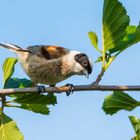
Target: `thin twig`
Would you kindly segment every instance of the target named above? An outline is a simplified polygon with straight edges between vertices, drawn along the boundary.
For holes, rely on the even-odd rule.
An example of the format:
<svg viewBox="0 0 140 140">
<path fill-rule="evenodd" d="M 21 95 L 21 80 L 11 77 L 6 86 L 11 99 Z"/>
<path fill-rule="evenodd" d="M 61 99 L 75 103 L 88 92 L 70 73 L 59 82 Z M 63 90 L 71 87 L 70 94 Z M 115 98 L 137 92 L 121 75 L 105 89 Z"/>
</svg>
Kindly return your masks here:
<svg viewBox="0 0 140 140">
<path fill-rule="evenodd" d="M 102 78 L 104 74 L 105 70 L 103 67 L 102 69 L 98 76 L 97 77 L 96 81 L 91 84 L 93 85 L 98 85 Z"/>
<path fill-rule="evenodd" d="M 131 85 L 95 85 L 92 84 L 88 85 L 77 85 L 73 87 L 73 91 L 140 91 L 140 85 L 133 85 L 135 86 Z M 1 89 L 0 91 L 0 95 L 4 95 L 19 94 L 33 93 L 37 93 L 38 92 L 38 88 L 37 87 L 33 87 L 31 88 L 17 88 L 5 89 Z M 45 93 L 51 92 L 58 93 L 66 92 L 70 90 L 70 88 L 66 86 L 63 86 L 59 87 L 46 87 L 45 89 Z"/>
</svg>

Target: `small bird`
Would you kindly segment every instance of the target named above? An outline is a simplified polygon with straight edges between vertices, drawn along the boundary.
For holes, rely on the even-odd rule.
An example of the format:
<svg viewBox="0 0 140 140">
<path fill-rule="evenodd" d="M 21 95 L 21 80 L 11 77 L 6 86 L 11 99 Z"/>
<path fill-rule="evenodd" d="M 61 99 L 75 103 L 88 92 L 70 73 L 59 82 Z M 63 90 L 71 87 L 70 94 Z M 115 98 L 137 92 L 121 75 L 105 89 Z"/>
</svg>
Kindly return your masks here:
<svg viewBox="0 0 140 140">
<path fill-rule="evenodd" d="M 8 43 L 0 43 L 0 47 L 3 47 L 7 49 L 11 50 L 16 53 L 19 60 L 25 72 L 30 78 L 34 84 L 35 87 L 38 84 L 44 84 L 48 85 L 53 86 L 58 83 L 74 75 L 85 75 L 88 79 L 89 74 L 91 74 L 92 70 L 92 63 L 91 61 L 85 53 L 82 53 L 78 51 L 73 51 L 59 46 L 51 45 L 42 45 L 30 46 L 26 49 L 23 49 L 19 46 Z"/>
</svg>

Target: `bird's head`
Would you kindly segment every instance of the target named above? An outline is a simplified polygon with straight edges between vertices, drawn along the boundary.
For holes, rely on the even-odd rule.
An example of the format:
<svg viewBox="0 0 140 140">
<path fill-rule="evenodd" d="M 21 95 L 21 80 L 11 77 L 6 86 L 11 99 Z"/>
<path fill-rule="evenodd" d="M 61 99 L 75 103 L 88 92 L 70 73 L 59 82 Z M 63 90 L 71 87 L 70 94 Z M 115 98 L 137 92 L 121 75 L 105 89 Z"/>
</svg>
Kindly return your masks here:
<svg viewBox="0 0 140 140">
<path fill-rule="evenodd" d="M 80 54 L 76 54 L 74 57 L 75 61 L 76 61 L 74 67 L 75 73 L 76 71 L 78 75 L 84 75 L 88 78 L 90 76 L 88 75 L 92 73 L 92 70 L 93 66 L 91 61 L 86 54 L 82 53 L 78 53 Z"/>
<path fill-rule="evenodd" d="M 71 72 L 75 75 L 85 75 L 88 79 L 89 75 L 90 74 L 91 74 L 93 66 L 91 61 L 85 53 L 81 53 L 77 51 L 70 51 L 66 58 L 66 60 L 67 64 L 71 65 Z"/>
</svg>

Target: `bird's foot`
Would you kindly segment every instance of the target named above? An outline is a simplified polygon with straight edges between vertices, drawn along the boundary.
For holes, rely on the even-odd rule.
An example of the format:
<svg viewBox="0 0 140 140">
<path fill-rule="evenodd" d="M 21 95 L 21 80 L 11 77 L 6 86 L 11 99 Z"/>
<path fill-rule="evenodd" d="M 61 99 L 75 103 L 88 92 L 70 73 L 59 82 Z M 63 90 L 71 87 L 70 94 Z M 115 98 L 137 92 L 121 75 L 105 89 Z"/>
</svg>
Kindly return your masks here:
<svg viewBox="0 0 140 140">
<path fill-rule="evenodd" d="M 66 84 L 65 86 L 69 87 L 69 91 L 66 92 L 67 97 L 68 96 L 72 93 L 73 93 L 74 86 L 72 85 L 74 84 Z"/>
<path fill-rule="evenodd" d="M 38 88 L 38 92 L 39 94 L 43 94 L 45 91 L 45 86 L 41 85 L 36 87 Z"/>
</svg>

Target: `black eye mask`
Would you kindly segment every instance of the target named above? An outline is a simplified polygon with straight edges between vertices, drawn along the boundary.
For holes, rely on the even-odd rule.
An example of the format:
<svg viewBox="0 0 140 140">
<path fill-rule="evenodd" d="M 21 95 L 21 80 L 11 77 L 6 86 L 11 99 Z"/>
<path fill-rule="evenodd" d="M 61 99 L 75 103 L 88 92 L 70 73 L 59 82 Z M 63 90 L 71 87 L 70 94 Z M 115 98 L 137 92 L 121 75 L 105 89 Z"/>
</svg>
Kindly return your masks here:
<svg viewBox="0 0 140 140">
<path fill-rule="evenodd" d="M 91 74 L 92 70 L 89 60 L 86 54 L 82 53 L 75 55 L 75 59 L 82 67 L 88 71 L 88 74 Z"/>
</svg>

